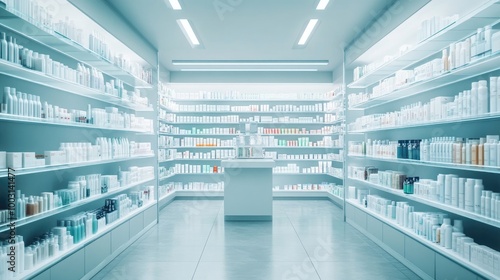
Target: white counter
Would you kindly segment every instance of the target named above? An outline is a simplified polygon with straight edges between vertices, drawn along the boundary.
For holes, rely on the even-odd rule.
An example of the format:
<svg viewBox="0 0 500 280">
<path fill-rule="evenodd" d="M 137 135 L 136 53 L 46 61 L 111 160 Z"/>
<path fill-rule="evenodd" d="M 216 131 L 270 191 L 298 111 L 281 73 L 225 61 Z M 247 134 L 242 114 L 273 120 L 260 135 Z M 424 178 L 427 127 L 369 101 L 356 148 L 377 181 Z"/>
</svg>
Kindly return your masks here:
<svg viewBox="0 0 500 280">
<path fill-rule="evenodd" d="M 245 221 L 252 220 L 259 220 L 261 221 L 272 220 L 273 182 L 273 178 L 272 169 L 275 165 L 274 160 L 266 159 L 236 159 L 232 160 L 224 160 L 220 163 L 225 170 L 224 208 L 225 220 L 241 220 Z"/>
</svg>

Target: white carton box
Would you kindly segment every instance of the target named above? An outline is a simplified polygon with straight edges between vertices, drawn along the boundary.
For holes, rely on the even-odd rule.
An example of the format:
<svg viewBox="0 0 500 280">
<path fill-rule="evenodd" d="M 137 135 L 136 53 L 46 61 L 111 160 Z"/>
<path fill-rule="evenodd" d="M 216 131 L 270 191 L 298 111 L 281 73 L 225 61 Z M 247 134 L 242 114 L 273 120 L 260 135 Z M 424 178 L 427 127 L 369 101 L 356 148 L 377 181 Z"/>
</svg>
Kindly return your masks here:
<svg viewBox="0 0 500 280">
<path fill-rule="evenodd" d="M 35 152 L 24 152 L 23 155 L 23 168 L 31 168 L 36 166 L 36 159 Z"/>
<path fill-rule="evenodd" d="M 17 168 L 22 168 L 23 164 L 23 160 L 22 153 L 18 152 L 14 152 L 16 153 L 7 153 L 7 166 L 10 168 L 16 169 Z"/>
<path fill-rule="evenodd" d="M 6 169 L 7 167 L 7 156 L 5 151 L 0 151 L 0 169 Z"/>
</svg>

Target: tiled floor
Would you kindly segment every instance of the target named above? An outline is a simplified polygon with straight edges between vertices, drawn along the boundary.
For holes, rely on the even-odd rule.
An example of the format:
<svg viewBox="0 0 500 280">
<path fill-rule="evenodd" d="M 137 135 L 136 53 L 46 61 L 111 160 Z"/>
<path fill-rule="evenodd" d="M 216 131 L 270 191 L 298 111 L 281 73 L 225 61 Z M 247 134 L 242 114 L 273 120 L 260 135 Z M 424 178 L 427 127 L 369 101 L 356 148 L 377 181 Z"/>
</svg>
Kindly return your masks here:
<svg viewBox="0 0 500 280">
<path fill-rule="evenodd" d="M 275 201 L 273 222 L 224 222 L 223 201 L 205 200 L 183 200 L 175 201 L 161 211 L 159 223 L 92 279 L 173 279 L 177 280 L 190 279 L 230 280 L 260 279 L 298 280 L 315 279 L 421 279 L 370 240 L 342 220 L 342 212 L 338 207 L 327 201 Z"/>
</svg>

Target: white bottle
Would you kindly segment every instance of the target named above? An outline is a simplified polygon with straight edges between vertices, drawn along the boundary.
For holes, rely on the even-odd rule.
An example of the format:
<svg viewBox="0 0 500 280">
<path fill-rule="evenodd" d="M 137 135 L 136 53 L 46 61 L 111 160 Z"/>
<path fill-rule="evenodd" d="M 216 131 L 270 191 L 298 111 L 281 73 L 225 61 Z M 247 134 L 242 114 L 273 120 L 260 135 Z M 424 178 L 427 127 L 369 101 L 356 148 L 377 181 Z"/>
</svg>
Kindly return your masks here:
<svg viewBox="0 0 500 280">
<path fill-rule="evenodd" d="M 31 117 L 35 117 L 35 108 L 34 104 L 33 97 L 30 93 L 28 96 L 28 116 Z"/>
<path fill-rule="evenodd" d="M 27 93 L 24 93 L 22 94 L 23 98 L 23 103 L 24 101 L 23 105 L 25 107 L 23 108 L 24 116 L 29 116 L 29 102 Z"/>
<path fill-rule="evenodd" d="M 24 103 L 23 96 L 21 92 L 17 92 L 17 101 L 18 107 L 17 112 L 18 114 L 16 115 L 23 116 L 24 114 Z"/>
<path fill-rule="evenodd" d="M 0 42 L 1 46 L 1 51 L 0 58 L 4 60 L 7 60 L 8 58 L 8 44 L 6 38 L 6 33 L 4 32 L 2 32 L 2 38 Z"/>
<path fill-rule="evenodd" d="M 461 209 L 465 209 L 465 182 L 466 182 L 465 178 L 459 178 L 458 181 L 458 207 Z"/>
<path fill-rule="evenodd" d="M 473 82 L 472 84 L 472 88 L 470 92 L 470 101 L 471 99 L 470 108 L 470 114 L 468 115 L 476 116 L 478 113 L 478 82 Z"/>
<path fill-rule="evenodd" d="M 14 39 L 10 36 L 9 35 L 8 46 L 8 56 L 7 60 L 10 62 L 14 62 L 14 45 L 12 39 Z"/>
<path fill-rule="evenodd" d="M 474 193 L 474 212 L 478 214 L 482 213 L 481 212 L 481 198 L 482 192 L 484 189 L 481 179 L 477 179 L 475 180 Z"/>
<path fill-rule="evenodd" d="M 449 235 L 451 235 L 453 229 L 452 225 L 451 227 L 451 222 L 450 218 L 444 218 L 441 226 L 440 233 L 440 246 L 445 247 L 446 247 L 447 240 Z M 451 236 L 450 237 L 450 244 L 451 242 Z M 449 230 L 449 234 L 448 232 Z"/>
<path fill-rule="evenodd" d="M 12 95 L 11 94 L 10 87 L 5 87 L 4 89 L 4 93 L 5 103 L 7 107 L 7 109 L 6 113 L 10 114 L 14 114 L 13 110 L 14 108 L 14 100 Z"/>
<path fill-rule="evenodd" d="M 34 117 L 41 118 L 42 112 L 41 114 L 42 110 L 42 105 L 40 100 L 40 96 L 36 96 L 36 116 Z"/>
<path fill-rule="evenodd" d="M 488 113 L 488 94 L 487 81 L 485 80 L 480 80 L 478 84 L 477 95 L 478 100 L 477 107 L 477 113 L 478 115 L 482 115 Z"/>
<path fill-rule="evenodd" d="M 465 210 L 470 212 L 474 212 L 474 205 L 475 201 L 474 196 L 474 180 L 472 179 L 467 179 L 465 183 L 465 196 L 464 198 Z"/>
<path fill-rule="evenodd" d="M 497 112 L 497 84 L 496 86 L 498 77 L 490 77 L 490 105 L 489 112 L 492 113 Z"/>
<path fill-rule="evenodd" d="M 492 166 L 498 166 L 497 151 L 498 141 L 492 139 L 490 143 L 489 150 L 490 151 L 489 156 L 489 165 Z"/>
<path fill-rule="evenodd" d="M 496 88 L 496 98 L 497 96 L 496 103 L 496 112 L 500 112 L 500 77 L 497 77 Z M 495 85 L 493 84 L 489 86 L 492 87 Z"/>
</svg>

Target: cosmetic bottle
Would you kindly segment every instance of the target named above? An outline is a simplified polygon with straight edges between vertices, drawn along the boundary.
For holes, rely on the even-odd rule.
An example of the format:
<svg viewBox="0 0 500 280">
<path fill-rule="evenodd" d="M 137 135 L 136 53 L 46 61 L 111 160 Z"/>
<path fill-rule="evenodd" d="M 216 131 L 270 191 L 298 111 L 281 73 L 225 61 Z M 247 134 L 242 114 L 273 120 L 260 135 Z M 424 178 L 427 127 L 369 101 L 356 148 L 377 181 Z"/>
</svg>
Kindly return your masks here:
<svg viewBox="0 0 500 280">
<path fill-rule="evenodd" d="M 478 214 L 482 213 L 481 212 L 481 198 L 482 192 L 484 189 L 481 179 L 477 179 L 475 180 L 474 191 L 474 212 Z"/>
<path fill-rule="evenodd" d="M 437 178 L 437 190 L 438 198 L 441 203 L 444 203 L 445 199 L 445 175 L 441 174 L 439 174 Z"/>
<path fill-rule="evenodd" d="M 484 151 L 483 156 L 484 162 L 484 166 L 490 166 L 490 148 L 491 144 L 488 138 L 487 138 L 485 143 L 484 144 Z"/>
<path fill-rule="evenodd" d="M 492 44 L 491 43 L 491 31 L 492 33 L 491 25 L 487 25 L 484 29 L 484 41 L 485 43 L 484 50 L 487 56 L 488 55 L 491 53 Z"/>
<path fill-rule="evenodd" d="M 497 77 L 496 86 L 496 98 L 497 96 L 496 103 L 496 111 L 494 112 L 500 112 L 500 77 Z M 494 83 L 489 86 L 491 87 L 495 86 L 494 85 Z"/>
<path fill-rule="evenodd" d="M 448 65 L 450 71 L 456 67 L 455 60 L 455 49 L 456 51 L 455 43 L 451 43 L 449 49 L 450 49 L 449 56 Z"/>
<path fill-rule="evenodd" d="M 477 140 L 472 140 L 472 139 L 470 140 L 471 144 L 471 164 L 473 165 L 477 165 L 478 159 L 478 147 L 479 141 Z"/>
<path fill-rule="evenodd" d="M 23 99 L 23 103 L 24 101 L 23 106 L 24 106 L 23 108 L 24 116 L 29 116 L 29 105 L 28 94 L 26 93 L 22 93 Z"/>
<path fill-rule="evenodd" d="M 14 54 L 15 50 L 13 42 L 13 40 L 12 36 L 8 36 L 8 40 L 7 45 L 8 54 L 7 60 L 10 62 L 14 62 Z"/>
<path fill-rule="evenodd" d="M 494 139 L 491 139 L 490 141 L 489 152 L 490 150 L 489 157 L 489 165 L 492 166 L 498 166 L 497 157 L 497 152 L 498 140 Z"/>
<path fill-rule="evenodd" d="M 486 191 L 483 190 L 481 193 L 480 211 L 481 216 L 482 215 L 485 215 L 485 203 L 486 195 Z"/>
<path fill-rule="evenodd" d="M 472 147 L 470 139 L 467 139 L 465 146 L 465 164 L 471 164 L 471 147 Z"/>
<path fill-rule="evenodd" d="M 24 101 L 23 96 L 21 92 L 17 92 L 18 109 L 17 111 L 19 116 L 24 116 Z"/>
<path fill-rule="evenodd" d="M 33 97 L 30 93 L 28 96 L 28 116 L 31 117 L 35 117 L 35 111 Z"/>
<path fill-rule="evenodd" d="M 4 90 L 5 103 L 7 107 L 7 113 L 10 114 L 14 114 L 14 106 L 15 108 L 14 102 L 14 98 L 11 94 L 11 91 L 9 87 L 5 87 Z"/>
<path fill-rule="evenodd" d="M 16 38 L 13 39 L 14 53 L 13 62 L 17 64 L 19 64 L 19 44 L 18 46 Z"/>
<path fill-rule="evenodd" d="M 451 205 L 455 207 L 458 207 L 458 191 L 459 178 L 455 176 L 453 178 L 452 176 L 451 191 Z"/>
<path fill-rule="evenodd" d="M 41 118 L 42 116 L 42 105 L 40 101 L 40 96 L 36 96 L 36 116 L 37 118 Z"/>
<path fill-rule="evenodd" d="M 464 198 L 465 210 L 471 212 L 475 212 L 474 204 L 475 202 L 474 193 L 475 195 L 474 186 L 475 181 L 472 179 L 467 179 L 465 183 L 465 196 Z"/>
<path fill-rule="evenodd" d="M 485 138 L 481 138 L 479 139 L 478 152 L 477 150 L 478 156 L 478 165 L 483 166 L 484 164 L 484 148 Z"/>
<path fill-rule="evenodd" d="M 4 32 L 2 32 L 2 38 L 0 42 L 1 46 L 1 51 L 0 58 L 6 60 L 8 60 L 8 44 L 6 38 L 6 33 Z"/>
<path fill-rule="evenodd" d="M 470 101 L 471 99 L 470 108 L 470 113 L 469 115 L 473 116 L 477 116 L 478 114 L 478 82 L 473 82 L 472 84 L 472 88 L 470 92 Z"/>
<path fill-rule="evenodd" d="M 490 100 L 490 105 L 489 112 L 492 113 L 497 112 L 497 93 L 498 95 L 497 86 L 497 77 L 490 77 Z"/>
<path fill-rule="evenodd" d="M 478 104 L 477 111 L 478 115 L 482 115 L 488 113 L 488 94 L 487 81 L 485 80 L 480 80 L 478 83 L 477 95 L 478 101 L 477 106 Z"/>
<path fill-rule="evenodd" d="M 485 191 L 485 200 L 484 211 L 486 212 L 483 214 L 487 217 L 491 217 L 491 213 L 492 209 L 491 204 L 492 196 L 493 192 L 491 191 Z"/>
<path fill-rule="evenodd" d="M 463 209 L 465 209 L 465 178 L 459 178 L 458 181 L 458 208 Z"/>
</svg>

